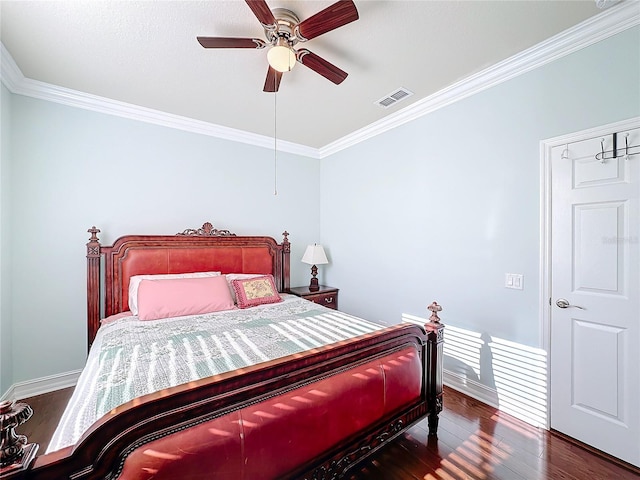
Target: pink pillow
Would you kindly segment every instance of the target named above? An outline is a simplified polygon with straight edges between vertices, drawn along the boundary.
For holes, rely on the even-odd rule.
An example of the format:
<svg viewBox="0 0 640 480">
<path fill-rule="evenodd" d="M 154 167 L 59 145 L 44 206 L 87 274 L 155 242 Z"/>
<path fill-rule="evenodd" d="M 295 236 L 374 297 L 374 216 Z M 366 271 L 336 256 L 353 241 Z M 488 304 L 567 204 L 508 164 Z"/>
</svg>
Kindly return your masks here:
<svg viewBox="0 0 640 480">
<path fill-rule="evenodd" d="M 130 277 L 128 295 L 128 306 L 133 315 L 138 315 L 138 307 L 137 294 L 139 285 L 142 280 L 157 280 L 164 279 L 187 278 L 198 278 L 205 277 L 218 276 L 222 273 L 214 270 L 209 272 L 199 272 L 175 274 L 157 274 L 137 275 Z"/>
<path fill-rule="evenodd" d="M 265 304 L 276 303 L 283 300 L 279 295 L 272 275 L 267 275 L 248 279 L 233 280 L 232 283 L 237 299 L 238 308 L 245 308 Z"/>
<path fill-rule="evenodd" d="M 234 304 L 230 294 L 226 280 L 223 276 L 213 276 L 215 277 L 166 279 L 156 280 L 142 280 L 138 288 L 138 316 L 140 320 L 150 320 L 208 313 L 225 310 L 234 309 Z"/>
</svg>

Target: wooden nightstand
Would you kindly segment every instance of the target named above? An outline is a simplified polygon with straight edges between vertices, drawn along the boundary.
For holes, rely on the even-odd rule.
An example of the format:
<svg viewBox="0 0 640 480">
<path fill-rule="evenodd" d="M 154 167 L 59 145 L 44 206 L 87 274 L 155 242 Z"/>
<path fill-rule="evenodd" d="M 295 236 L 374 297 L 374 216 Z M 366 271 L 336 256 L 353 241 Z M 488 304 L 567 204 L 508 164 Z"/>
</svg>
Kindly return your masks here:
<svg viewBox="0 0 640 480">
<path fill-rule="evenodd" d="M 320 285 L 319 291 L 309 291 L 309 286 L 290 288 L 289 292 L 305 299 L 324 306 L 330 308 L 337 310 L 338 308 L 338 293 L 339 289 L 328 286 Z"/>
</svg>

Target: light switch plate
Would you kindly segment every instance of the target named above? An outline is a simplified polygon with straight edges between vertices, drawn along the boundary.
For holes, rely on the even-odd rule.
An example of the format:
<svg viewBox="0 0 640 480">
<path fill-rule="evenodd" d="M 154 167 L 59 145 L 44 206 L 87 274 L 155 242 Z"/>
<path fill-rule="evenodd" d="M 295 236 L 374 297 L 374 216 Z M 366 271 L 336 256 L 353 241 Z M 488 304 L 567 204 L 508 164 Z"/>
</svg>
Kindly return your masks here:
<svg viewBox="0 0 640 480">
<path fill-rule="evenodd" d="M 505 288 L 518 289 L 523 290 L 523 275 L 521 274 L 505 273 Z"/>
</svg>

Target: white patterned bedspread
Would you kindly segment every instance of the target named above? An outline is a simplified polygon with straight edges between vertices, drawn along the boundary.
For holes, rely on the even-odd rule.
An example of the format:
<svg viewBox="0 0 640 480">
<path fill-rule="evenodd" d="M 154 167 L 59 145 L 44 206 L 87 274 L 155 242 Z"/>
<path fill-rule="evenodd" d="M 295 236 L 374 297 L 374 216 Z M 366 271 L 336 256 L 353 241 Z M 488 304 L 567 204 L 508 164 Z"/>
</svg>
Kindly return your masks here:
<svg viewBox="0 0 640 480">
<path fill-rule="evenodd" d="M 384 327 L 316 304 L 295 296 L 282 294 L 284 302 L 245 309 L 151 321 L 140 321 L 136 316 L 126 317 L 102 326 L 98 332 L 73 394 L 48 447 L 49 452 L 74 444 L 95 421 L 110 410 L 136 397 L 183 383 L 255 364 L 378 330 Z"/>
</svg>

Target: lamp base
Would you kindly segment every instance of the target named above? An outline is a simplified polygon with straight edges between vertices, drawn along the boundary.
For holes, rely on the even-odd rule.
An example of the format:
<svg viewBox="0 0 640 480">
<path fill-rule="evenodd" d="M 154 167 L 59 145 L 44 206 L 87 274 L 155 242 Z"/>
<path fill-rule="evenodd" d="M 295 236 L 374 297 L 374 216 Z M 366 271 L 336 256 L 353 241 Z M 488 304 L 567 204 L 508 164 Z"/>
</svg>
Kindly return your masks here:
<svg viewBox="0 0 640 480">
<path fill-rule="evenodd" d="M 318 270 L 316 265 L 313 265 L 311 269 L 312 276 L 309 287 L 309 291 L 314 292 L 319 290 L 319 283 L 317 278 L 316 277 Z"/>
</svg>

